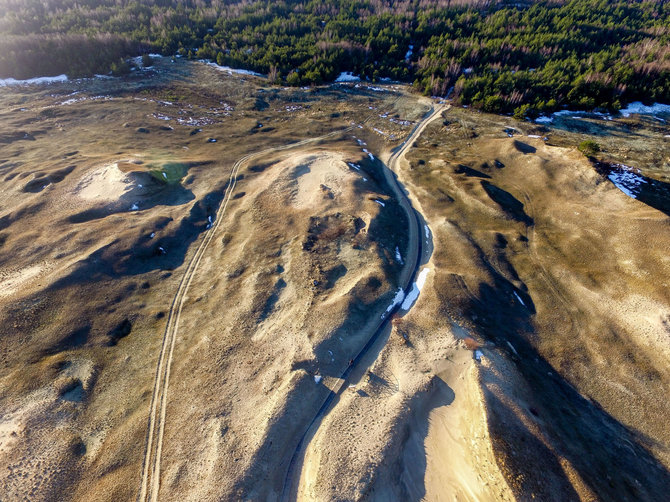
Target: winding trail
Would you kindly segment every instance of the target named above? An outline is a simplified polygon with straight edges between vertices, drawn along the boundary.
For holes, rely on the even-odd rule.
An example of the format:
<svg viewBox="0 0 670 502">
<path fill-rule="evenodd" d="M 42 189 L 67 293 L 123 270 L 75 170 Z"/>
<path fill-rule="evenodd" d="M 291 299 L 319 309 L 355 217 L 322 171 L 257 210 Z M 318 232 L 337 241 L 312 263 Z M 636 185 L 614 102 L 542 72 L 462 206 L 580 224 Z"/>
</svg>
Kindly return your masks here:
<svg viewBox="0 0 670 502">
<path fill-rule="evenodd" d="M 437 119 L 448 106 L 440 105 L 432 108 L 414 128 L 404 142 L 393 150 L 384 170 L 385 178 L 407 216 L 408 220 L 408 235 L 409 247 L 404 267 L 400 275 L 399 283 L 407 296 L 422 263 L 423 234 L 421 230 L 421 217 L 412 206 L 403 188 L 393 173 L 413 143 L 433 120 Z M 296 447 L 290 460 L 281 493 L 280 501 L 288 501 L 297 499 L 297 497 L 305 452 L 314 436 L 323 418 L 332 410 L 336 399 L 348 386 L 348 378 L 355 369 L 360 370 L 361 362 L 378 340 L 393 317 L 402 308 L 398 303 L 388 315 L 383 316 L 367 342 L 350 364 L 339 377 L 340 384 L 335 390 L 331 390 L 320 408 L 308 425 Z"/>
<path fill-rule="evenodd" d="M 239 170 L 251 160 L 272 153 L 292 149 L 341 135 L 357 128 L 353 125 L 348 127 L 317 137 L 263 150 L 249 154 L 238 159 L 232 167 L 222 202 L 214 218 L 213 224 L 195 251 L 179 284 L 177 292 L 169 308 L 166 325 L 159 354 L 155 377 L 148 421 L 142 472 L 137 498 L 137 502 L 156 502 L 159 496 L 161 469 L 161 460 L 166 419 L 170 373 L 182 309 L 186 301 L 188 291 L 205 252 L 217 231 L 231 199 L 237 182 Z M 374 117 L 374 113 L 368 116 L 362 123 L 366 123 Z"/>
</svg>

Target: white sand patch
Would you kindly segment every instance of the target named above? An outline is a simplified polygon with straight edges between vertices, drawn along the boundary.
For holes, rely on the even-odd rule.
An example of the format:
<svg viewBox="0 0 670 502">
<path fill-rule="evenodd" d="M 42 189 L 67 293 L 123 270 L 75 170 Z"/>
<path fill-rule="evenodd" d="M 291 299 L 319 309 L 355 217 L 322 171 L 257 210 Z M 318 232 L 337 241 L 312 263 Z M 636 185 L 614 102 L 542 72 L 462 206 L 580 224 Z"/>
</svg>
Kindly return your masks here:
<svg viewBox="0 0 670 502">
<path fill-rule="evenodd" d="M 294 191 L 291 201 L 294 207 L 302 209 L 317 209 L 324 206 L 324 197 L 335 200 L 341 196 L 346 185 L 352 182 L 349 166 L 344 161 L 341 155 L 330 152 L 316 153 L 291 158 L 281 163 L 288 167 L 293 167 L 293 171 L 291 183 L 295 183 L 297 186 Z"/>
<path fill-rule="evenodd" d="M 44 264 L 38 264 L 18 270 L 11 271 L 5 270 L 0 271 L 0 297 L 10 296 L 19 290 L 25 285 L 39 276 L 44 272 L 45 268 Z"/>
<path fill-rule="evenodd" d="M 84 199 L 92 201 L 114 201 L 119 199 L 130 187 L 131 182 L 127 175 L 120 170 L 117 162 L 112 162 L 92 169 L 82 178 L 75 189 L 75 193 Z"/>
</svg>

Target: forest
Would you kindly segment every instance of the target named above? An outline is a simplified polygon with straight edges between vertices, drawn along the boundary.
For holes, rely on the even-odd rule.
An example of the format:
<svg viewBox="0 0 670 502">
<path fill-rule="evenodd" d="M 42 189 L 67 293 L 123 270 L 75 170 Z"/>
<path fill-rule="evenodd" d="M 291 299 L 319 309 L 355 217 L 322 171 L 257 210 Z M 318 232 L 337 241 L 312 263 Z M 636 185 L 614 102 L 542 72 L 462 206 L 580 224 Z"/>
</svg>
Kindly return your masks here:
<svg viewBox="0 0 670 502">
<path fill-rule="evenodd" d="M 129 71 L 124 58 L 150 53 L 211 60 L 221 64 L 267 74 L 271 82 L 284 85 L 316 85 L 333 81 L 341 72 L 351 72 L 371 81 L 389 79 L 411 83 L 425 95 L 448 96 L 457 102 L 487 111 L 531 118 L 563 107 L 616 110 L 631 101 L 670 103 L 670 3 L 662 0 L 596 0 L 499 2 L 456 0 L 327 0 L 323 1 L 261 0 L 0 0 L 0 77 L 24 78 L 65 73 L 73 77 Z"/>
</svg>

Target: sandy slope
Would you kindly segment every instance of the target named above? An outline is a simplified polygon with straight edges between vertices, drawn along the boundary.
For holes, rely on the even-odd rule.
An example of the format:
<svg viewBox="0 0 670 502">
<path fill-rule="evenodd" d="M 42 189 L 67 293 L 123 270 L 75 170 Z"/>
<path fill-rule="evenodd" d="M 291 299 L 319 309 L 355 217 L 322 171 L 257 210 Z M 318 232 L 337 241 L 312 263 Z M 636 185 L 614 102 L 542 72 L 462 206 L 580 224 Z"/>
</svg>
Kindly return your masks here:
<svg viewBox="0 0 670 502">
<path fill-rule="evenodd" d="M 622 499 L 658 498 L 670 482 L 668 471 L 667 402 L 657 399 L 668 385 L 666 327 L 663 321 L 670 307 L 667 291 L 667 215 L 628 197 L 597 173 L 576 149 L 553 147 L 536 138 L 506 137 L 504 119 L 465 117 L 457 111 L 444 124 L 434 124 L 412 155 L 412 168 L 404 174 L 411 192 L 417 195 L 427 219 L 442 219 L 432 230 L 443 235 L 449 247 L 434 254 L 435 266 L 450 275 L 440 292 L 447 302 L 444 309 L 458 317 L 485 343 L 480 375 L 496 461 L 517 497 L 559 500 L 578 498 Z"/>
<path fill-rule="evenodd" d="M 435 268 L 429 250 L 424 255 L 422 268 L 428 269 L 426 285 L 408 315 L 394 322 L 394 327 L 364 360 L 346 383 L 350 388 L 343 393 L 321 421 L 305 452 L 298 496 L 299 500 L 439 500 L 443 497 L 476 500 L 511 499 L 511 494 L 497 467 L 490 447 L 485 413 L 471 351 L 460 348 L 453 330 L 462 331 L 440 313 L 439 290 L 434 286 L 444 279 L 442 270 Z M 407 164 L 403 156 L 430 122 L 440 118 L 440 109 L 426 120 L 391 158 L 391 165 L 399 171 Z M 449 246 L 440 232 L 432 232 L 432 243 L 436 252 Z M 424 227 L 415 229 L 423 237 Z"/>
<path fill-rule="evenodd" d="M 62 500 L 135 500 L 139 491 L 152 390 L 169 307 L 184 271 L 219 206 L 234 161 L 251 152 L 283 146 L 363 123 L 359 105 L 382 107 L 398 98 L 391 93 L 269 89 L 264 93 L 252 85 L 186 62 L 168 70 L 188 79 L 171 81 L 168 74 L 135 75 L 122 82 L 80 82 L 47 89 L 11 90 L 0 95 L 2 153 L 0 171 L 4 185 L 0 197 L 0 319 L 0 492 L 11 499 Z M 365 157 L 350 136 L 329 145 L 259 159 L 247 166 L 186 299 L 175 348 L 166 412 L 160 496 L 194 500 L 268 496 L 280 489 L 286 461 L 281 456 L 293 448 L 296 435 L 365 337 L 362 328 L 370 312 L 379 317 L 395 285 L 394 247 L 404 247 L 400 233 L 387 232 L 399 210 L 374 180 L 349 167 L 344 161 L 362 162 Z M 161 181 L 161 169 L 186 172 L 172 184 Z M 81 94 L 75 104 L 60 104 L 74 89 Z M 30 130 L 32 140 L 16 140 L 15 130 Z M 90 97 L 111 92 L 107 100 Z M 393 131 L 406 127 L 388 122 Z"/>
</svg>

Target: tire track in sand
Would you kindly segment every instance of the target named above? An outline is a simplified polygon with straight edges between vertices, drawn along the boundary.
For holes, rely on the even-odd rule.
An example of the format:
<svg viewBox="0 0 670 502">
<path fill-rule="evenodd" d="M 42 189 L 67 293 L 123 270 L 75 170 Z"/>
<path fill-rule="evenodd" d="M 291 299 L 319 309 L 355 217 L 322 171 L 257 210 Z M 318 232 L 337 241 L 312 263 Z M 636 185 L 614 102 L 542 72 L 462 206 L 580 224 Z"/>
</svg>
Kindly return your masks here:
<svg viewBox="0 0 670 502">
<path fill-rule="evenodd" d="M 186 270 L 179 284 L 177 292 L 171 304 L 164 333 L 154 380 L 154 385 L 150 407 L 140 488 L 136 500 L 140 502 L 157 502 L 160 488 L 161 459 L 166 418 L 167 400 L 171 367 L 181 314 L 189 288 L 204 254 L 219 226 L 237 183 L 237 175 L 242 166 L 254 158 L 272 153 L 302 146 L 346 133 L 354 129 L 355 125 L 320 136 L 281 146 L 270 148 L 243 156 L 235 162 L 232 168 L 221 205 L 215 216 L 213 226 L 206 234 L 189 262 Z M 370 114 L 362 123 L 368 122 L 374 115 Z"/>
</svg>

